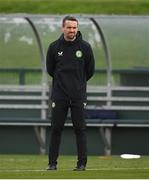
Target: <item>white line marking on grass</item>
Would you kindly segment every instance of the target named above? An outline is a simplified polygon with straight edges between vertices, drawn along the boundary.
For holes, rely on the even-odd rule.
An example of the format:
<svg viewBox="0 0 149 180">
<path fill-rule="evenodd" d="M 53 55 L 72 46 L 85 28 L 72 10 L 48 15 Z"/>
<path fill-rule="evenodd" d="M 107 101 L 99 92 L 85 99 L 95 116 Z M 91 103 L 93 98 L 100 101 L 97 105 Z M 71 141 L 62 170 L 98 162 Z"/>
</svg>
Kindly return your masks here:
<svg viewBox="0 0 149 180">
<path fill-rule="evenodd" d="M 39 172 L 46 171 L 48 170 L 40 169 L 17 169 L 19 170 L 15 169 L 6 169 L 8 170 L 4 169 L 2 170 L 1 168 L 0 172 Z"/>
<path fill-rule="evenodd" d="M 114 170 L 143 170 L 141 169 L 145 170 L 149 170 L 149 167 L 141 167 L 143 168 L 139 167 L 141 168 L 135 167 L 137 168 L 133 167 L 135 168 L 87 168 L 87 170 L 95 171 L 96 170 L 100 170 L 98 171 L 103 170 L 107 170 L 105 171 Z"/>
<path fill-rule="evenodd" d="M 149 170 L 149 167 L 137 168 L 137 167 L 135 168 L 88 168 L 85 170 L 90 171 L 105 171 L 116 170 L 114 171 L 123 170 Z M 8 170 L 4 169 L 0 169 L 0 173 L 3 172 L 49 172 L 49 170 L 43 169 L 19 169 L 21 170 L 17 169 L 6 169 Z M 72 169 L 60 169 L 60 168 L 56 171 L 72 171 Z"/>
</svg>

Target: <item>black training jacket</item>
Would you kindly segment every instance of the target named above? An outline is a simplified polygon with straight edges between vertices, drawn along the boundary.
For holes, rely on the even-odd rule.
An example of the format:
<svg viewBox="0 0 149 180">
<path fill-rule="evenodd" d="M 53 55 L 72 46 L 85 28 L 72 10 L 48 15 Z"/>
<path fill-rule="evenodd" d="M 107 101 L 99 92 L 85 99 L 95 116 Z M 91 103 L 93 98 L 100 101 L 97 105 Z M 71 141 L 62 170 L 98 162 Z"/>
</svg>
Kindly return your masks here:
<svg viewBox="0 0 149 180">
<path fill-rule="evenodd" d="M 48 74 L 53 77 L 53 82 L 51 98 L 53 100 L 86 100 L 86 82 L 93 76 L 95 67 L 94 62 L 94 58 L 93 54 L 92 49 L 89 43 L 83 40 L 80 31 L 78 31 L 76 39 L 73 41 L 66 41 L 64 38 L 63 34 L 61 35 L 59 39 L 50 44 L 50 45 L 48 49 L 46 60 L 46 65 Z"/>
</svg>

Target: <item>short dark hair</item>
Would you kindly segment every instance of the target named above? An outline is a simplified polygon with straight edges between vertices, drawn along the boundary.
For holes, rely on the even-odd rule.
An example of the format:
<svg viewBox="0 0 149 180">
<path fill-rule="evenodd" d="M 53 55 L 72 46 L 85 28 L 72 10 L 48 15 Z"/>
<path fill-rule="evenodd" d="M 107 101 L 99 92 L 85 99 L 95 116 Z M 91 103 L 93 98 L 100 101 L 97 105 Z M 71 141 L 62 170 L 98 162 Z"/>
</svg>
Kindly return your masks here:
<svg viewBox="0 0 149 180">
<path fill-rule="evenodd" d="M 71 16 L 65 16 L 62 21 L 62 26 L 64 26 L 65 22 L 65 21 L 69 20 L 72 21 L 76 21 L 78 25 L 78 21 L 75 17 Z"/>
</svg>

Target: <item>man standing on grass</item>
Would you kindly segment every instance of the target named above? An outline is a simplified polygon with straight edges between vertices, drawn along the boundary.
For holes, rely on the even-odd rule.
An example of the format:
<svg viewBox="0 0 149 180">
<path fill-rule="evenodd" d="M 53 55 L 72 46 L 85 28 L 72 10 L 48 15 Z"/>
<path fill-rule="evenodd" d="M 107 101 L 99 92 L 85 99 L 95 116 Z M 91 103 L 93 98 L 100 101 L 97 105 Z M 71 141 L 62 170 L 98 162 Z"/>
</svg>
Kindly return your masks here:
<svg viewBox="0 0 149 180">
<path fill-rule="evenodd" d="M 53 78 L 51 99 L 52 101 L 52 109 L 51 132 L 51 139 L 49 147 L 49 162 L 47 170 L 57 170 L 57 161 L 59 153 L 59 149 L 61 137 L 62 132 L 69 108 L 70 108 L 71 112 L 71 117 L 76 137 L 77 150 L 78 154 L 78 159 L 76 168 L 74 170 L 78 171 L 85 170 L 86 165 L 87 161 L 87 152 L 86 131 L 85 116 L 86 96 L 87 98 L 86 89 L 86 85 L 88 80 L 93 76 L 94 72 L 94 58 L 92 50 L 90 44 L 82 39 L 81 31 L 78 31 L 78 20 L 74 17 L 70 16 L 66 16 L 62 22 L 62 34 L 59 39 L 50 44 L 47 54 L 46 65 L 48 74 Z"/>
</svg>

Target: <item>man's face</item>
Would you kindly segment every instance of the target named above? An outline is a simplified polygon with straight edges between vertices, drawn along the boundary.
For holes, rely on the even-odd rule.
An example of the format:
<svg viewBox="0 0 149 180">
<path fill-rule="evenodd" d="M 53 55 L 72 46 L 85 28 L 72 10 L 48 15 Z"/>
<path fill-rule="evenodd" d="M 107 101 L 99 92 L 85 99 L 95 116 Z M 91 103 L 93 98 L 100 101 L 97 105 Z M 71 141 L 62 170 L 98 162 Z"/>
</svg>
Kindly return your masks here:
<svg viewBox="0 0 149 180">
<path fill-rule="evenodd" d="M 62 28 L 62 32 L 63 30 L 65 40 L 69 41 L 73 41 L 75 39 L 78 29 L 78 23 L 76 21 L 66 20 Z"/>
</svg>

